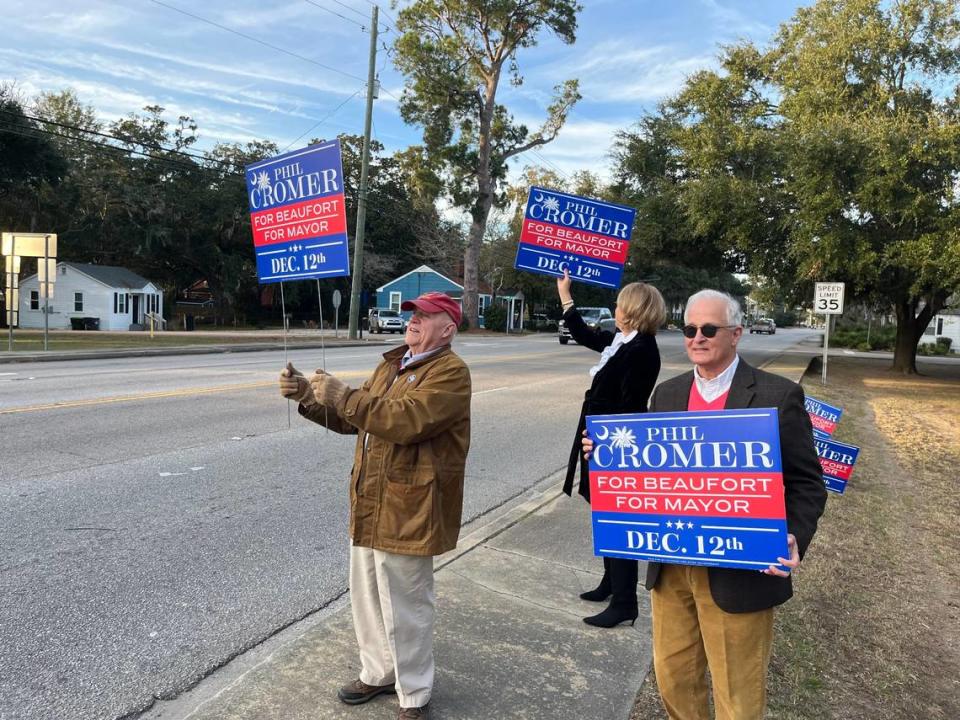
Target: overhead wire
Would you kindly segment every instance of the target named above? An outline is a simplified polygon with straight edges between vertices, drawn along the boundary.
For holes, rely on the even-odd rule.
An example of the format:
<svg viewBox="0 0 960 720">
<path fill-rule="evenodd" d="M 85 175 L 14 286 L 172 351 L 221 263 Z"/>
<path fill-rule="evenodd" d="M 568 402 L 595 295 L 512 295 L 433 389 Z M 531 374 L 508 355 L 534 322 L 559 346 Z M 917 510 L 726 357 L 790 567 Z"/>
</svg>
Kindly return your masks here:
<svg viewBox="0 0 960 720">
<path fill-rule="evenodd" d="M 302 138 L 310 133 L 315 129 L 330 119 L 343 107 L 354 98 L 358 96 L 361 90 L 357 90 L 333 110 L 320 120 L 288 144 L 281 152 L 285 152 Z"/>
<path fill-rule="evenodd" d="M 303 0 L 307 3 L 315 7 L 340 18 L 346 21 L 354 24 L 360 27 L 363 32 L 367 32 L 367 28 L 366 25 L 333 10 L 312 0 Z"/>
<path fill-rule="evenodd" d="M 311 58 L 299 54 L 221 24 L 166 3 L 161 0 L 148 0 L 155 4 L 213 26 L 274 50 L 352 79 L 364 82 L 364 78 L 325 64 Z"/>
</svg>

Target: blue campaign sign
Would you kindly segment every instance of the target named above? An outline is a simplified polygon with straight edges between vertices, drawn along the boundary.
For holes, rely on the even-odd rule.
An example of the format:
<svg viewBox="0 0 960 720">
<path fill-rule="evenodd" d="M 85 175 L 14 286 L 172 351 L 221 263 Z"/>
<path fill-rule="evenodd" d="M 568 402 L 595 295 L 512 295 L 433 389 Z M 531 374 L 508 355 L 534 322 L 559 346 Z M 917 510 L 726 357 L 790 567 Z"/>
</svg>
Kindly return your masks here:
<svg viewBox="0 0 960 720">
<path fill-rule="evenodd" d="M 349 275 L 349 259 L 340 145 L 338 140 L 300 149 L 249 165 L 245 171 L 259 281 L 263 283 Z"/>
<path fill-rule="evenodd" d="M 550 190 L 534 186 L 530 190 L 515 263 L 516 268 L 536 273 L 560 277 L 567 268 L 573 279 L 610 288 L 619 288 L 626 258 L 636 211 L 632 208 Z"/>
<path fill-rule="evenodd" d="M 805 407 L 812 423 L 815 437 L 829 437 L 835 430 L 843 411 L 842 408 L 833 406 L 810 396 L 805 396 Z"/>
<path fill-rule="evenodd" d="M 860 451 L 859 447 L 843 443 L 824 437 L 814 435 L 814 442 L 822 469 L 823 477 L 827 490 L 840 494 L 844 493 Z"/>
<path fill-rule="evenodd" d="M 595 444 L 589 467 L 595 555 L 652 561 L 761 570 L 787 556 L 787 533 L 777 409 L 750 409 L 738 410 L 587 416 L 587 429 Z"/>
</svg>

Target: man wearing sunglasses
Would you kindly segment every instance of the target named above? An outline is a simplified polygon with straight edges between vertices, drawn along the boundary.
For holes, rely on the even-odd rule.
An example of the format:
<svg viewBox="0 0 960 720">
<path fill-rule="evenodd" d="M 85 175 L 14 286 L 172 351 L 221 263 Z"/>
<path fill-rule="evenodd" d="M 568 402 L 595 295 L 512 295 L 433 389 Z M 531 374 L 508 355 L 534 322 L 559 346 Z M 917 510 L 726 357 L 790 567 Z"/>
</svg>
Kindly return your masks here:
<svg viewBox="0 0 960 720">
<path fill-rule="evenodd" d="M 662 383 L 651 396 L 650 411 L 663 412 L 775 407 L 778 411 L 790 558 L 779 558 L 786 571 L 772 565 L 763 571 L 648 563 L 646 583 L 651 596 L 655 672 L 661 696 L 671 720 L 705 720 L 710 717 L 706 671 L 710 671 L 717 720 L 751 720 L 763 718 L 766 702 L 766 675 L 772 645 L 773 608 L 792 597 L 790 571 L 797 568 L 813 536 L 827 498 L 801 386 L 785 378 L 753 368 L 736 354 L 743 331 L 741 306 L 732 296 L 713 290 L 703 290 L 690 297 L 685 309 L 684 344 L 694 369 Z M 585 455 L 592 450 L 592 440 L 584 438 Z"/>
</svg>

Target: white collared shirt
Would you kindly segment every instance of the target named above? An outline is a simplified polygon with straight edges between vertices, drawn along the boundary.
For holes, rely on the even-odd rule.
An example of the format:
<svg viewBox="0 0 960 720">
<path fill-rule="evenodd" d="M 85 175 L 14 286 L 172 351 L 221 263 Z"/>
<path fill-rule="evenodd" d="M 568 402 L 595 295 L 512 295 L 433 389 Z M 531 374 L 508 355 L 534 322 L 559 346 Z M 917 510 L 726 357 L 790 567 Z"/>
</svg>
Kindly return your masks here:
<svg viewBox="0 0 960 720">
<path fill-rule="evenodd" d="M 448 347 L 444 345 L 422 353 L 414 354 L 408 349 L 402 358 L 400 365 L 401 369 L 406 367 L 408 364 L 422 360 L 438 353 L 446 347 Z"/>
<path fill-rule="evenodd" d="M 603 350 L 599 362 L 588 371 L 592 379 L 604 366 L 612 356 L 616 354 L 620 347 L 634 339 L 638 332 L 634 330 L 627 335 L 624 335 L 618 331 L 615 336 L 613 342 Z"/>
<path fill-rule="evenodd" d="M 708 403 L 712 402 L 725 393 L 729 391 L 737 367 L 739 363 L 739 355 L 735 355 L 733 360 L 728 367 L 714 378 L 710 379 L 701 378 L 698 367 L 694 366 L 694 379 L 699 393 L 703 400 Z"/>
</svg>

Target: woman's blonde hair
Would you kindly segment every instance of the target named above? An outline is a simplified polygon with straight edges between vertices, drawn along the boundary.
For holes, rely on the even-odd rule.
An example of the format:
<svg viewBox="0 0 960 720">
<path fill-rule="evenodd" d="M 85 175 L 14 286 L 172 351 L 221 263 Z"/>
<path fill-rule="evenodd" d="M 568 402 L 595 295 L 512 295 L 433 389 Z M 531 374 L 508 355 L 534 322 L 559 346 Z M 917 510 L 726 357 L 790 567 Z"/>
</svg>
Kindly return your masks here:
<svg viewBox="0 0 960 720">
<path fill-rule="evenodd" d="M 666 319 L 666 308 L 664 300 L 661 294 L 654 286 L 639 282 L 634 282 L 622 287 L 617 299 L 617 305 L 620 310 L 625 324 L 643 334 L 655 335 Z"/>
</svg>

